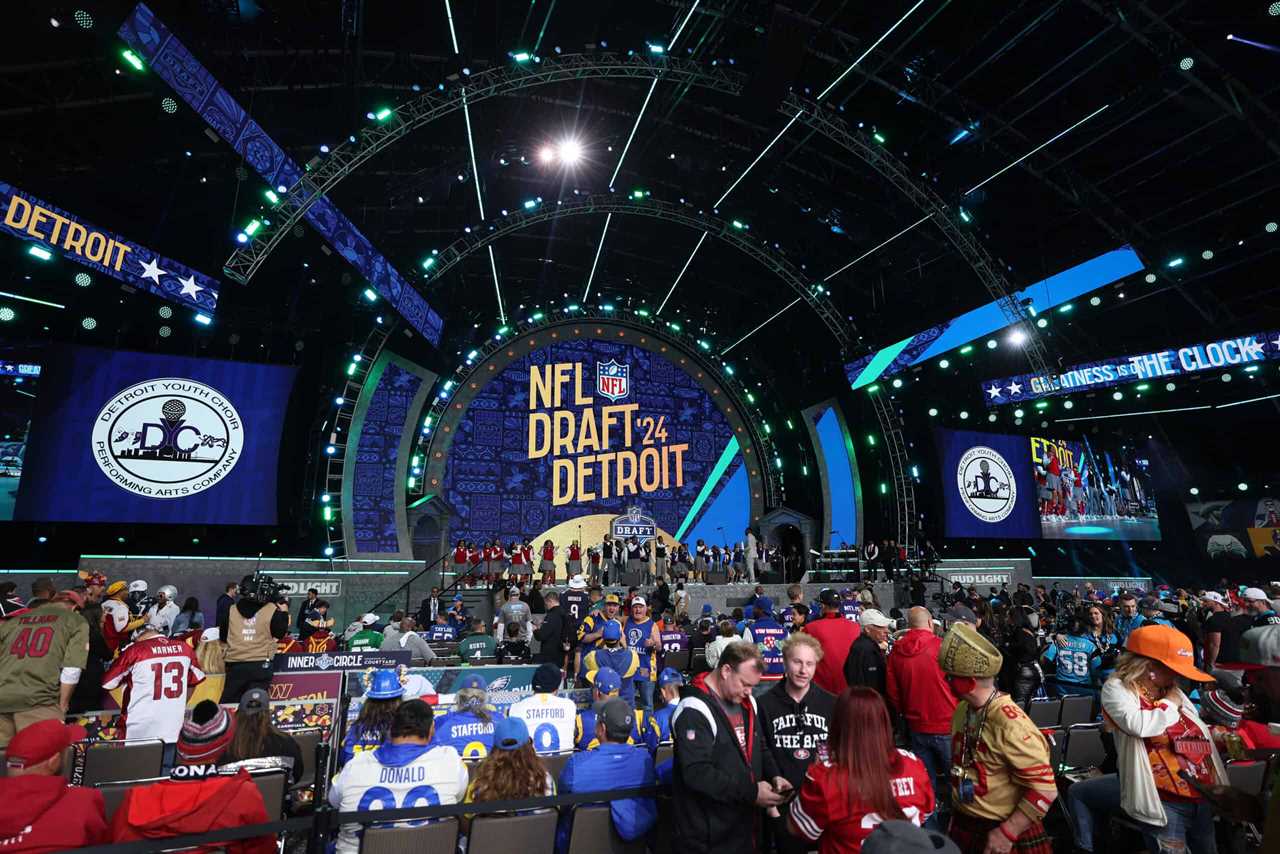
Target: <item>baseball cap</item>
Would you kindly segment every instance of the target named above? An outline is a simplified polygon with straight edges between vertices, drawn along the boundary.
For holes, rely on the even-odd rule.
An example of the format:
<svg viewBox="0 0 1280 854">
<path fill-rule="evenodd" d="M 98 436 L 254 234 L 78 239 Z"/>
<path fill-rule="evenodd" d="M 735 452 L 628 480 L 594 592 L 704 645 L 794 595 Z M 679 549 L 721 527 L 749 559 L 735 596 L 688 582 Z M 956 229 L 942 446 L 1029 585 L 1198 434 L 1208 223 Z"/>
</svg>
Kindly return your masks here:
<svg viewBox="0 0 1280 854">
<path fill-rule="evenodd" d="M 851 587 L 846 587 L 841 590 L 841 595 L 845 597 L 853 597 L 856 593 L 855 589 Z"/>
<path fill-rule="evenodd" d="M 1142 610 L 1160 610 L 1160 603 L 1157 599 L 1148 596 L 1139 601 L 1139 608 Z"/>
<path fill-rule="evenodd" d="M 610 593 L 605 595 L 604 600 L 604 604 L 621 604 L 620 597 L 615 593 Z"/>
<path fill-rule="evenodd" d="M 231 742 L 234 732 L 234 722 L 228 712 L 211 700 L 203 700 L 193 710 L 190 719 L 185 722 L 179 734 L 176 750 L 179 760 L 185 764 L 197 764 L 215 761 Z"/>
<path fill-rule="evenodd" d="M 106 588 L 105 595 L 111 597 L 127 591 L 128 586 L 126 582 L 122 580 L 118 580 L 113 582 Z"/>
<path fill-rule="evenodd" d="M 269 703 L 269 695 L 264 689 L 255 688 L 246 692 L 241 698 L 237 714 L 258 714 L 267 710 Z"/>
<path fill-rule="evenodd" d="M 586 589 L 587 585 L 585 581 L 580 574 L 578 575 L 574 575 L 569 581 L 568 585 L 569 589 L 578 590 Z"/>
<path fill-rule="evenodd" d="M 83 727 L 65 724 L 57 720 L 44 720 L 27 726 L 18 732 L 9 743 L 6 749 L 6 765 L 11 768 L 28 768 L 39 764 L 62 752 L 71 744 L 86 739 L 87 733 Z"/>
<path fill-rule="evenodd" d="M 105 574 L 98 572 L 87 572 L 81 571 L 80 576 L 86 586 L 105 586 L 107 582 Z"/>
<path fill-rule="evenodd" d="M 630 737 L 634 723 L 634 711 L 625 701 L 618 697 L 613 697 L 597 702 L 593 708 L 596 714 L 597 722 L 603 723 L 608 737 L 620 740 L 624 740 Z"/>
<path fill-rule="evenodd" d="M 82 609 L 85 604 L 85 597 L 80 592 L 73 590 L 64 590 L 57 593 L 53 598 L 52 602 L 71 602 L 76 609 Z"/>
<path fill-rule="evenodd" d="M 619 692 L 621 687 L 621 678 L 617 671 L 607 667 L 587 672 L 587 681 L 592 683 L 602 694 L 615 694 Z"/>
<path fill-rule="evenodd" d="M 1126 649 L 1135 654 L 1161 662 L 1179 675 L 1194 681 L 1205 682 L 1215 681 L 1213 677 L 1201 671 L 1194 666 L 1194 653 L 1191 642 L 1186 635 L 1171 627 L 1157 624 L 1149 624 L 1133 630 L 1126 640 Z"/>
<path fill-rule="evenodd" d="M 838 606 L 840 603 L 840 596 L 836 591 L 830 588 L 825 588 L 819 592 L 818 598 L 820 603 L 827 606 Z"/>
<path fill-rule="evenodd" d="M 553 663 L 543 662 L 535 671 L 532 680 L 532 686 L 535 692 L 542 693 L 553 692 L 559 688 L 562 680 L 562 673 L 559 667 Z"/>
<path fill-rule="evenodd" d="M 634 606 L 638 604 L 647 606 L 647 602 L 645 598 L 641 596 L 634 596 L 631 601 L 631 605 Z"/>
<path fill-rule="evenodd" d="M 513 751 L 530 742 L 530 737 L 526 723 L 522 718 L 514 717 L 506 717 L 499 720 L 494 724 L 493 737 L 493 748 L 498 750 Z"/>
<path fill-rule="evenodd" d="M 963 622 L 972 625 L 976 625 L 978 619 L 976 614 L 972 609 L 965 605 L 961 604 L 956 604 L 949 609 L 944 616 L 951 622 Z"/>
<path fill-rule="evenodd" d="M 860 617 L 860 624 L 864 627 L 874 627 L 887 628 L 893 626 L 894 623 L 880 611 L 875 609 L 868 609 L 863 611 Z"/>
<path fill-rule="evenodd" d="M 767 615 L 771 615 L 773 611 L 773 601 L 768 597 L 760 597 L 755 603 L 754 607 L 761 610 Z"/>
<path fill-rule="evenodd" d="M 679 671 L 671 667 L 666 667 L 660 673 L 658 677 L 657 684 L 661 687 L 672 684 L 684 684 L 684 677 Z"/>
<path fill-rule="evenodd" d="M 959 854 L 960 850 L 954 841 L 942 833 L 921 828 L 909 821 L 891 820 L 880 823 L 865 839 L 861 849 L 864 854 Z"/>
<path fill-rule="evenodd" d="M 1222 594 L 1215 591 L 1207 591 L 1200 597 L 1202 600 L 1214 602 L 1225 606 L 1228 604 Z"/>
<path fill-rule="evenodd" d="M 1246 600 L 1256 600 L 1269 601 L 1270 597 L 1262 590 L 1256 587 L 1249 587 L 1244 590 L 1240 597 Z"/>
<path fill-rule="evenodd" d="M 200 636 L 200 641 L 205 642 L 220 641 L 220 632 L 217 626 L 213 626 L 203 630 Z"/>
<path fill-rule="evenodd" d="M 361 618 L 361 623 L 364 625 L 369 626 L 377 623 L 379 619 L 377 615 L 372 613 L 366 613 Z"/>
<path fill-rule="evenodd" d="M 713 613 L 713 606 L 709 602 L 702 605 L 701 613 L 704 615 L 709 615 Z"/>
<path fill-rule="evenodd" d="M 1246 669 L 1257 669 L 1265 667 L 1280 668 L 1280 624 L 1247 629 L 1241 636 L 1240 647 L 1240 658 Z"/>
<path fill-rule="evenodd" d="M 483 676 L 477 673 L 468 673 L 461 678 L 458 683 L 457 690 L 478 690 L 483 691 L 487 690 L 487 682 Z"/>
<path fill-rule="evenodd" d="M 616 640 L 620 640 L 621 636 L 621 628 L 617 622 L 610 620 L 605 623 L 602 629 L 602 639 L 607 641 Z"/>
</svg>

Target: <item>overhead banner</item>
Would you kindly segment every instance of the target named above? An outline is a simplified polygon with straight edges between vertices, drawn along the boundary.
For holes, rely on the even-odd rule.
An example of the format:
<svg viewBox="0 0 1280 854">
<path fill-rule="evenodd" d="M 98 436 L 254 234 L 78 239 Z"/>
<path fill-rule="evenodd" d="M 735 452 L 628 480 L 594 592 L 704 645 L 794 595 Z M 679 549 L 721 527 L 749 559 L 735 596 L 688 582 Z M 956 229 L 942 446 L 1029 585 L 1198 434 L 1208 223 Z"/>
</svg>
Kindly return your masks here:
<svg viewBox="0 0 1280 854">
<path fill-rule="evenodd" d="M 983 397 L 988 407 L 1058 396 L 1145 380 L 1156 381 L 1188 373 L 1227 368 L 1280 358 L 1280 332 L 1270 331 L 1231 337 L 1182 347 L 1079 364 L 1052 375 L 1025 374 L 983 382 Z"/>
<path fill-rule="evenodd" d="M 216 311 L 219 282 L 155 251 L 112 232 L 107 231 L 6 183 L 0 181 L 0 210 L 4 211 L 2 227 L 5 232 L 89 268 L 170 301 L 196 309 L 210 316 Z"/>
</svg>

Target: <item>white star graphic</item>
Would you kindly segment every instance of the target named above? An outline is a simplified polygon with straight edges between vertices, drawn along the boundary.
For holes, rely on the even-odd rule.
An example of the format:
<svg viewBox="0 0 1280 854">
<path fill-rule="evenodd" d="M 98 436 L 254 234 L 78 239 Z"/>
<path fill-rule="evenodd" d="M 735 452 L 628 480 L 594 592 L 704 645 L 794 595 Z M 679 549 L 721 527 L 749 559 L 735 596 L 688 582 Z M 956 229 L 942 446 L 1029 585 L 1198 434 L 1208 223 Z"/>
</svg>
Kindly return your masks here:
<svg viewBox="0 0 1280 854">
<path fill-rule="evenodd" d="M 1273 341 L 1278 351 L 1279 349 L 1280 351 L 1280 337 L 1279 337 Z"/>
<path fill-rule="evenodd" d="M 141 264 L 143 270 L 140 277 L 152 279 L 158 286 L 160 283 L 160 276 L 168 274 L 168 271 L 161 270 L 158 266 L 157 260 L 154 257 L 150 262 Z"/>
<path fill-rule="evenodd" d="M 1022 386 L 1015 382 L 1009 385 L 1008 388 L 1011 395 L 1017 395 L 1021 393 Z"/>
<path fill-rule="evenodd" d="M 196 284 L 193 275 L 190 275 L 186 278 L 178 278 L 182 284 L 181 295 L 195 298 L 204 288 Z"/>
<path fill-rule="evenodd" d="M 999 397 L 1001 393 L 1000 387 L 996 385 L 988 389 L 987 388 L 987 392 L 992 399 L 995 399 Z"/>
</svg>

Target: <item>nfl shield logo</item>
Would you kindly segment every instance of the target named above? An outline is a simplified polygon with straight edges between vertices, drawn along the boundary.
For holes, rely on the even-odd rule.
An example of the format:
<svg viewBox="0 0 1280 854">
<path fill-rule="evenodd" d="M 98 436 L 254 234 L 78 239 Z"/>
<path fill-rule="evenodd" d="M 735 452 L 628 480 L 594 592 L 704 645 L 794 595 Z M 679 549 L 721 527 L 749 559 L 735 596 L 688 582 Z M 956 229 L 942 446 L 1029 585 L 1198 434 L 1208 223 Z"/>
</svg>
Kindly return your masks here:
<svg viewBox="0 0 1280 854">
<path fill-rule="evenodd" d="M 606 363 L 597 362 L 597 379 L 596 386 L 598 394 L 611 400 L 616 401 L 629 395 L 629 365 L 623 365 L 612 359 Z"/>
</svg>

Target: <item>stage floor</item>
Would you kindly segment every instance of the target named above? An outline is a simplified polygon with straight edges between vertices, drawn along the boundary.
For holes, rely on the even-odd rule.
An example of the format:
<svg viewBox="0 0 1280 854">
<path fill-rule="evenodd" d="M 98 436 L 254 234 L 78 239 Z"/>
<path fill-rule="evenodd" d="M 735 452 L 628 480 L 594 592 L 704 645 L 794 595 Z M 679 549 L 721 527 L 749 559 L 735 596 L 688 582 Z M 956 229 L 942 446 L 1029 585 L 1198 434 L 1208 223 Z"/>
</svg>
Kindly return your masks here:
<svg viewBox="0 0 1280 854">
<path fill-rule="evenodd" d="M 1104 540 L 1159 541 L 1161 537 L 1158 519 L 1123 517 L 1100 517 L 1087 519 L 1041 519 L 1042 538 L 1061 540 Z"/>
</svg>

